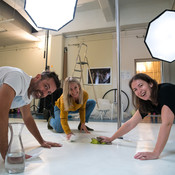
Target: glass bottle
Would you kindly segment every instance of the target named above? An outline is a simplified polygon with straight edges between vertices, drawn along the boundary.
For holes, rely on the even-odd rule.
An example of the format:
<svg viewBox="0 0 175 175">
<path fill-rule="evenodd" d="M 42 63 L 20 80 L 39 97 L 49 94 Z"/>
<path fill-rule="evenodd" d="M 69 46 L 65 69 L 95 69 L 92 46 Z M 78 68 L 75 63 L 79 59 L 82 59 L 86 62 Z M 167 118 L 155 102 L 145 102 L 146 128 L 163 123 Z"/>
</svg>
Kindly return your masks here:
<svg viewBox="0 0 175 175">
<path fill-rule="evenodd" d="M 9 141 L 8 149 L 5 160 L 5 168 L 8 173 L 13 174 L 20 173 L 24 171 L 25 167 L 25 154 L 22 142 L 21 135 L 24 124 L 22 123 L 9 123 L 9 126 L 11 134 L 10 143 Z"/>
</svg>

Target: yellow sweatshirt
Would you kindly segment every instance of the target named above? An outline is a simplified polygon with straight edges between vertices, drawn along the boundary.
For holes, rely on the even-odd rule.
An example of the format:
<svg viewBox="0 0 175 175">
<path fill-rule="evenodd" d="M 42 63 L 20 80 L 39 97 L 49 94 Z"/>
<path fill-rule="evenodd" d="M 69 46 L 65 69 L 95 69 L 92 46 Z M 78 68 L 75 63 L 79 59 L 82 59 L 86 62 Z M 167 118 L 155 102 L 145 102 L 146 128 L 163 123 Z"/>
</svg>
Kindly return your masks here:
<svg viewBox="0 0 175 175">
<path fill-rule="evenodd" d="M 68 112 L 71 111 L 75 111 L 79 109 L 80 118 L 80 122 L 83 123 L 85 123 L 85 117 L 86 103 L 88 99 L 88 93 L 85 91 L 83 91 L 83 104 L 78 104 L 75 102 L 73 102 L 73 106 L 67 111 L 64 110 L 63 93 L 60 97 L 55 103 L 55 104 L 60 110 L 60 114 L 61 124 L 63 129 L 66 134 L 70 134 L 71 132 L 71 131 L 68 124 Z"/>
</svg>

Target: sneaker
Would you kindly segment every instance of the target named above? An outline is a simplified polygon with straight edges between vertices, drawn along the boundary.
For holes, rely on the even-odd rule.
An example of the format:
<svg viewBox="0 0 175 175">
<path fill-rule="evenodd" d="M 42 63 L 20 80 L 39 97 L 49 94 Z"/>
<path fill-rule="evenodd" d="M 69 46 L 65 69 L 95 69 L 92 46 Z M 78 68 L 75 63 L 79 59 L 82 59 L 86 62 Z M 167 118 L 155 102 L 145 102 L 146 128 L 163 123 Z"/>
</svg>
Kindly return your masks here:
<svg viewBox="0 0 175 175">
<path fill-rule="evenodd" d="M 90 128 L 87 126 L 86 127 L 88 131 L 94 131 L 94 129 Z M 81 122 L 78 126 L 78 130 L 82 129 L 81 128 Z"/>
<path fill-rule="evenodd" d="M 48 122 L 48 126 L 47 124 L 48 129 L 52 129 L 54 128 L 50 125 L 50 121 L 52 117 L 49 117 Z"/>
</svg>

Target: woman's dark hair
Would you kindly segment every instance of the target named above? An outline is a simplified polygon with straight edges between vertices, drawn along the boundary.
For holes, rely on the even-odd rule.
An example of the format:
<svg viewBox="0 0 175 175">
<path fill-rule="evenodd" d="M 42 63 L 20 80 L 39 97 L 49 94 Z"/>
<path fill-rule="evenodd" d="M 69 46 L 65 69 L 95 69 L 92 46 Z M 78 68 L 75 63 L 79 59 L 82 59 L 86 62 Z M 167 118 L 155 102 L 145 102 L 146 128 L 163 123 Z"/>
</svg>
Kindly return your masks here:
<svg viewBox="0 0 175 175">
<path fill-rule="evenodd" d="M 156 81 L 146 74 L 142 73 L 137 73 L 139 74 L 134 75 L 130 81 L 129 82 L 129 86 L 132 91 L 132 101 L 134 106 L 142 113 L 147 113 L 152 111 L 153 109 L 153 105 L 156 105 L 157 103 L 157 99 L 158 85 Z M 137 97 L 133 91 L 131 86 L 133 81 L 135 80 L 142 80 L 148 83 L 148 84 L 152 84 L 153 86 L 151 88 L 152 92 L 151 90 L 151 101 L 149 100 L 146 101 L 141 99 Z"/>
<path fill-rule="evenodd" d="M 41 77 L 42 81 L 44 79 L 50 78 L 48 79 L 53 78 L 54 81 L 56 85 L 57 89 L 61 87 L 60 86 L 61 84 L 57 74 L 55 72 L 51 72 L 47 70 L 41 73 Z"/>
</svg>

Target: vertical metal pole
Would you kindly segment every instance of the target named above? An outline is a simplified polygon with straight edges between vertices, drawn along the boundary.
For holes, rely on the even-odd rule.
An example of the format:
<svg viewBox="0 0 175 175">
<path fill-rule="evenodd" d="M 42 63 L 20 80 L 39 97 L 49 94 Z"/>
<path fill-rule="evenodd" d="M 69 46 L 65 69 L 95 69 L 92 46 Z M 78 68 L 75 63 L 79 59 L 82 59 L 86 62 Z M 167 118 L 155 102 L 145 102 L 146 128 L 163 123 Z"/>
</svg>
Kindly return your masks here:
<svg viewBox="0 0 175 175">
<path fill-rule="evenodd" d="M 116 34 L 117 50 L 117 73 L 118 71 L 117 76 L 117 90 L 118 88 L 117 93 L 117 109 L 118 125 L 118 130 L 121 126 L 121 89 L 120 84 L 121 86 L 120 80 L 121 82 L 120 77 L 121 77 L 120 74 L 120 16 L 119 12 L 120 14 L 119 9 L 119 0 L 115 0 L 115 12 L 116 16 L 115 14 L 116 24 Z"/>
<path fill-rule="evenodd" d="M 49 69 L 48 68 L 47 64 L 48 58 L 48 46 L 49 34 L 49 30 L 46 30 L 46 34 L 45 43 L 45 60 L 46 58 L 45 70 Z"/>
<path fill-rule="evenodd" d="M 49 34 L 49 30 L 46 30 L 45 35 L 45 44 L 44 57 L 46 59 L 45 62 L 45 70 L 49 69 L 48 68 L 47 62 L 48 60 L 48 46 Z M 46 99 L 44 98 L 43 110 L 43 114 L 45 112 L 46 108 Z"/>
</svg>

